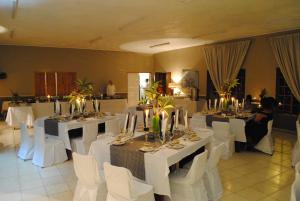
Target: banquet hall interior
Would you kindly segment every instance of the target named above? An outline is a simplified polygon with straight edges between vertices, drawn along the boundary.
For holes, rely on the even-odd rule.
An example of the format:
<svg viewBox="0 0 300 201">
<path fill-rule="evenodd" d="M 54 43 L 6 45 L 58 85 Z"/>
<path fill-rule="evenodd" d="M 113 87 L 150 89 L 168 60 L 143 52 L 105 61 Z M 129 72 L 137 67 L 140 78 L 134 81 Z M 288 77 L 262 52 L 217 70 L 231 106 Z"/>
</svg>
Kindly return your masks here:
<svg viewBox="0 0 300 201">
<path fill-rule="evenodd" d="M 207 1 L 203 0 L 112 0 L 108 1 L 98 0 L 0 0 L 0 201 L 187 201 L 300 201 L 300 0 Z"/>
</svg>

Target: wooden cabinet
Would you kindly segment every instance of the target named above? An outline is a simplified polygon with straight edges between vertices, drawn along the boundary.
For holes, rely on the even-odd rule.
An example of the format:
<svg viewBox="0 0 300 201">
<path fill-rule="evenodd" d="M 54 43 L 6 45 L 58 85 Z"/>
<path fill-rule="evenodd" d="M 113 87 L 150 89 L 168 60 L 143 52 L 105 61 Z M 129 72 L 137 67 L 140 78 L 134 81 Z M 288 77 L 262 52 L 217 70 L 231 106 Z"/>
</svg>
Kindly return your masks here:
<svg viewBox="0 0 300 201">
<path fill-rule="evenodd" d="M 70 94 L 71 91 L 75 89 L 76 85 L 75 86 L 76 76 L 76 72 L 35 72 L 35 96 L 45 96 L 49 95 L 54 96 L 64 96 Z"/>
</svg>

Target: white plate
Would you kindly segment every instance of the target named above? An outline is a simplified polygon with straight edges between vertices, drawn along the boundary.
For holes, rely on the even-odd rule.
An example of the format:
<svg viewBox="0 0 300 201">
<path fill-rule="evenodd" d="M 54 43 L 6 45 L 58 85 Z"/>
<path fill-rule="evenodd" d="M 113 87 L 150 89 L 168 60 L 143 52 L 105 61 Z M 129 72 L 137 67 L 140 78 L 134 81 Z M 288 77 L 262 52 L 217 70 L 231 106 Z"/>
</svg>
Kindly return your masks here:
<svg viewBox="0 0 300 201">
<path fill-rule="evenodd" d="M 123 145 L 127 142 L 123 141 L 114 141 L 112 144 L 118 146 Z"/>
<path fill-rule="evenodd" d="M 139 150 L 143 152 L 151 152 L 155 150 L 155 148 L 154 147 L 144 146 L 139 149 Z"/>
<path fill-rule="evenodd" d="M 184 145 L 182 144 L 176 144 L 170 145 L 171 144 L 167 145 L 168 148 L 173 149 L 180 149 L 184 148 Z"/>
</svg>

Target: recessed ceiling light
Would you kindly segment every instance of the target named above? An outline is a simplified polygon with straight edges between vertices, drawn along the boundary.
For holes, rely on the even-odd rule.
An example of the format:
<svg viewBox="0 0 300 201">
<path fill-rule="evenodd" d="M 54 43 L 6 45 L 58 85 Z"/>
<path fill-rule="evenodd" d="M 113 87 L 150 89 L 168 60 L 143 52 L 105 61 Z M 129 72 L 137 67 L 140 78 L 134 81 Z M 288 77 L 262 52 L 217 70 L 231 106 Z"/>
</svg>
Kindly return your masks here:
<svg viewBox="0 0 300 201">
<path fill-rule="evenodd" d="M 5 28 L 5 27 L 0 25 L 0 33 L 4 33 L 7 32 L 7 28 Z"/>
</svg>

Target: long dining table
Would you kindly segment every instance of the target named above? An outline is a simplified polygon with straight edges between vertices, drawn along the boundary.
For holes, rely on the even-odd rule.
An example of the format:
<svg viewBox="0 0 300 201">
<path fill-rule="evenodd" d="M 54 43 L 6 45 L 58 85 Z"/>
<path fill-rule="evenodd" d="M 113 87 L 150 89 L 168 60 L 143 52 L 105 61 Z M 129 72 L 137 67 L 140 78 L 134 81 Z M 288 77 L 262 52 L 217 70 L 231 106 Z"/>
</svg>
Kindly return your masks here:
<svg viewBox="0 0 300 201">
<path fill-rule="evenodd" d="M 169 181 L 169 175 L 170 171 L 169 167 L 179 162 L 186 157 L 189 156 L 207 145 L 212 141 L 213 134 L 212 130 L 208 129 L 199 129 L 194 131 L 200 136 L 200 141 L 190 141 L 182 137 L 178 138 L 179 142 L 185 146 L 181 149 L 170 149 L 167 145 L 163 145 L 157 150 L 153 152 L 142 152 L 138 149 L 135 150 L 129 147 L 127 148 L 131 150 L 131 155 L 124 151 L 118 153 L 121 155 L 126 153 L 125 159 L 129 162 L 136 160 L 145 160 L 143 161 L 135 161 L 135 163 L 141 167 L 135 167 L 135 169 L 144 169 L 144 178 L 140 178 L 138 175 L 132 174 L 142 180 L 154 187 L 154 193 L 171 197 L 171 193 Z M 115 137 L 110 135 L 103 135 L 97 140 L 92 143 L 89 151 L 89 155 L 93 155 L 98 163 L 100 169 L 103 169 L 103 163 L 106 162 L 112 163 L 116 160 L 110 157 L 123 157 L 121 156 L 117 156 L 111 153 L 112 147 L 112 143 L 115 139 Z M 146 132 L 135 132 L 134 138 L 142 139 Z M 131 146 L 132 142 L 128 141 L 125 146 Z M 143 157 L 136 157 L 139 153 L 143 154 Z M 136 170 L 129 169 L 133 172 Z M 132 156 L 135 159 L 131 159 Z"/>
<path fill-rule="evenodd" d="M 67 150 L 72 150 L 71 145 L 69 131 L 72 130 L 83 128 L 85 126 L 95 126 L 92 124 L 96 124 L 98 125 L 114 119 L 117 118 L 122 118 L 122 116 L 120 115 L 116 115 L 114 116 L 106 116 L 99 118 L 91 117 L 83 120 L 77 119 L 79 120 L 61 121 L 54 121 L 47 119 L 45 119 L 45 133 L 50 137 L 55 136 L 53 137 L 57 137 L 63 141 Z M 83 133 L 80 134 L 83 135 Z M 88 133 L 86 134 L 91 134 L 89 133 Z"/>
</svg>

